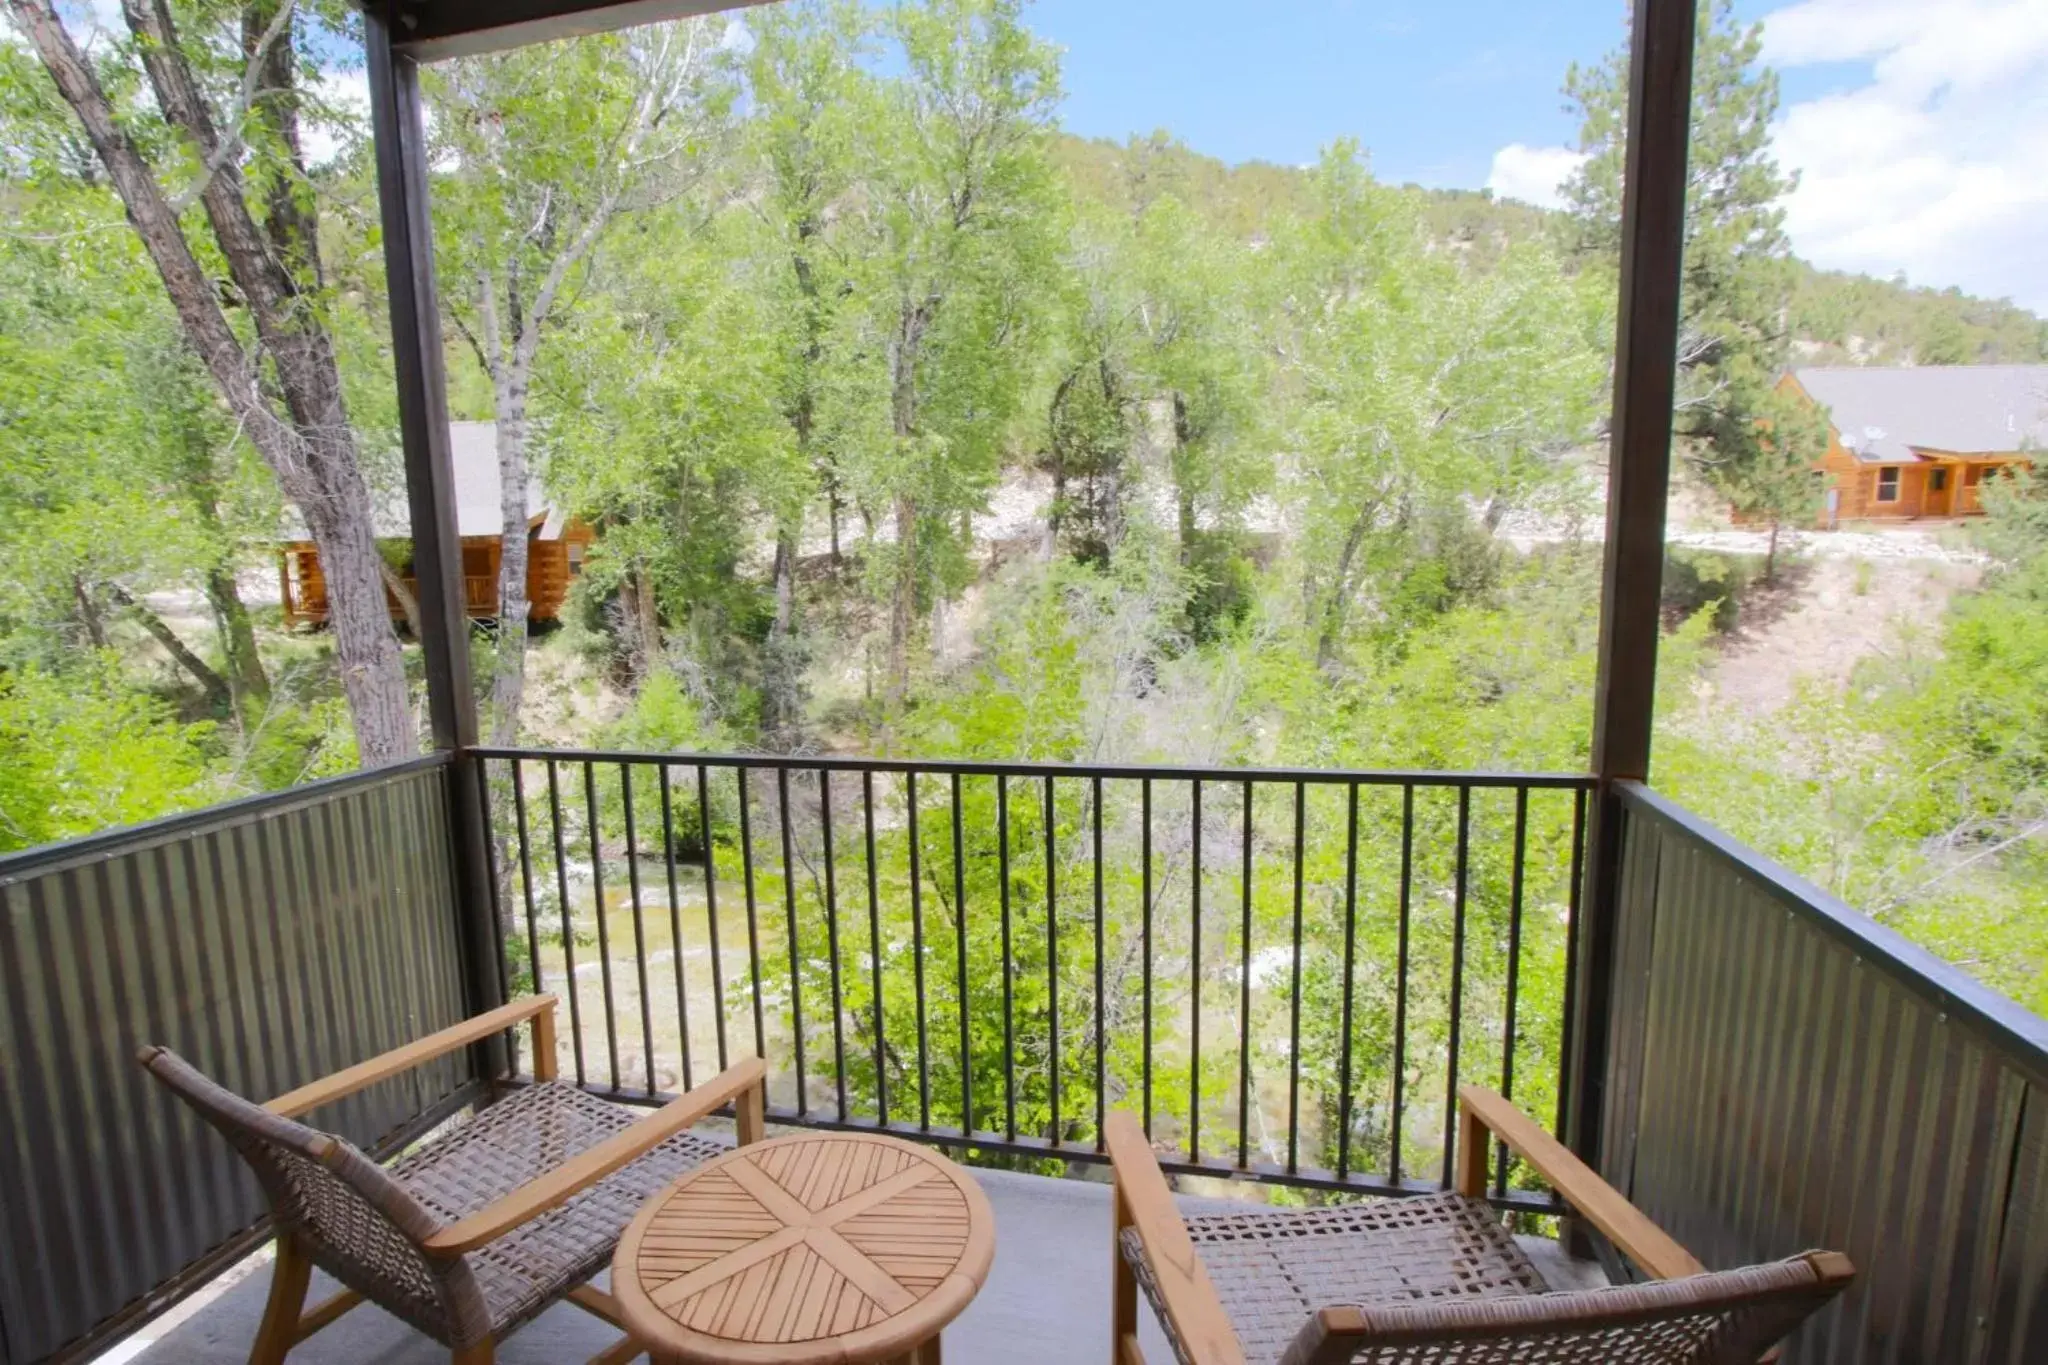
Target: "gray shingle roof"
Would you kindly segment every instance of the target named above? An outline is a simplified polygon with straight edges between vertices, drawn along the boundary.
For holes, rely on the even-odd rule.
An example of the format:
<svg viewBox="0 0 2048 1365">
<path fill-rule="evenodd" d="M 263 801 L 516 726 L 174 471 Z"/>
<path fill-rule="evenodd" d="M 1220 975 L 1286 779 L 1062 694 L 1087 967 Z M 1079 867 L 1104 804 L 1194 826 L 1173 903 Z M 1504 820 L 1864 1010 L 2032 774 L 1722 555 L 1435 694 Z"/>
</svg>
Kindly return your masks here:
<svg viewBox="0 0 2048 1365">
<path fill-rule="evenodd" d="M 1826 407 L 1844 445 L 1863 464 L 1916 462 L 1918 448 L 1981 455 L 2048 446 L 2048 365 L 1981 365 L 1975 366 L 1863 367 L 1812 367 L 1795 369 L 1792 374 L 1811 397 Z"/>
<path fill-rule="evenodd" d="M 502 531 L 495 422 L 450 422 L 450 446 L 455 486 L 458 535 L 465 538 L 501 535 Z M 371 490 L 373 531 L 378 539 L 408 539 L 411 535 L 409 500 L 401 472 L 386 469 L 390 482 L 373 482 Z M 562 535 L 567 519 L 564 509 L 551 502 L 536 473 L 530 473 L 526 503 L 528 517 L 546 516 L 538 538 L 550 541 Z M 286 505 L 283 520 L 287 539 L 304 540 L 308 535 L 295 508 Z"/>
</svg>

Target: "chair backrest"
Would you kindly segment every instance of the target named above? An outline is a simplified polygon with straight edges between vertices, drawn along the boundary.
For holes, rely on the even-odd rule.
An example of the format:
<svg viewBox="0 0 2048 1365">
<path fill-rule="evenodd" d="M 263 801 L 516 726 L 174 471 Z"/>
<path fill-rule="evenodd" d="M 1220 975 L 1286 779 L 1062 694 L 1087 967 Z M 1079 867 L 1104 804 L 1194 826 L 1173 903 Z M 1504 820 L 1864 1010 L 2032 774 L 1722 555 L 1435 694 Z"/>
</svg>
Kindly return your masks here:
<svg viewBox="0 0 2048 1365">
<path fill-rule="evenodd" d="M 446 1225 L 386 1171 L 347 1140 L 280 1117 L 222 1087 L 164 1047 L 144 1048 L 137 1058 L 149 1072 L 223 1134 L 253 1170 L 270 1201 L 279 1236 L 297 1235 L 309 1259 L 367 1298 L 443 1342 L 473 1342 L 488 1334 L 488 1314 L 468 1262 L 462 1258 L 428 1258 L 418 1244 Z"/>
<path fill-rule="evenodd" d="M 1327 1308 L 1312 1316 L 1281 1359 L 1284 1365 L 1494 1365 L 1540 1360 L 1547 1365 L 1592 1365 L 1624 1360 L 1634 1365 L 1753 1365 L 1766 1351 L 1847 1286 L 1854 1274 L 1845 1257 L 1822 1251 L 1760 1266 L 1683 1278 L 1573 1292 L 1479 1298 L 1464 1297 L 1390 1306 Z"/>
</svg>

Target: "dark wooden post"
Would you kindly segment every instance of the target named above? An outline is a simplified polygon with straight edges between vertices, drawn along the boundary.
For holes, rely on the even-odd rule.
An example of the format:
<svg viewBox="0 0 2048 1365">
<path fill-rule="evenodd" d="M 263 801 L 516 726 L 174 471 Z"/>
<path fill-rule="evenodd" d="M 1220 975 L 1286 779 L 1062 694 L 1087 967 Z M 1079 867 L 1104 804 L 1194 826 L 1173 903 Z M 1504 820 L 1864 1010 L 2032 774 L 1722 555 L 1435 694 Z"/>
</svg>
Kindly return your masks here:
<svg viewBox="0 0 2048 1365">
<path fill-rule="evenodd" d="M 372 6 L 365 11 L 365 39 L 398 400 L 433 745 L 454 755 L 450 786 L 454 873 L 463 922 L 470 1009 L 477 1014 L 504 1002 L 499 940 L 486 839 L 481 762 L 470 752 L 478 741 L 478 721 L 469 660 L 468 622 L 451 455 L 442 339 L 438 316 L 426 167 L 427 156 L 417 63 L 397 48 L 384 15 Z"/>
<path fill-rule="evenodd" d="M 1600 782 L 1591 817 L 1583 914 L 1577 929 L 1581 988 L 1577 999 L 1566 1140 L 1589 1164 L 1599 1165 L 1604 1094 L 1608 1071 L 1616 924 L 1631 908 L 1618 904 L 1622 822 L 1612 783 L 1647 778 L 1651 745 L 1682 270 L 1696 0 L 1637 0 L 1633 19 L 1621 247 L 1619 317 L 1612 417 L 1607 529 L 1592 752 L 1593 774 Z"/>
</svg>

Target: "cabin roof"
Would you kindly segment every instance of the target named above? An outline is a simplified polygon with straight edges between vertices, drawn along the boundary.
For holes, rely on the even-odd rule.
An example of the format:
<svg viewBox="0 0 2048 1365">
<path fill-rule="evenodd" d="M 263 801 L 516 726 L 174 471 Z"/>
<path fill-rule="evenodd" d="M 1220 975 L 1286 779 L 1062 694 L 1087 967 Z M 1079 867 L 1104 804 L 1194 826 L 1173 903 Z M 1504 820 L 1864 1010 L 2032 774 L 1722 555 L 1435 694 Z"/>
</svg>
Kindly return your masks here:
<svg viewBox="0 0 2048 1365">
<path fill-rule="evenodd" d="M 453 463 L 458 532 L 461 537 L 496 536 L 503 532 L 495 422 L 450 422 L 450 450 Z M 539 539 L 548 540 L 560 537 L 566 517 L 549 499 L 536 473 L 529 473 L 526 505 L 528 519 L 544 518 Z M 409 527 L 409 518 L 402 497 L 398 508 L 400 525 Z"/>
<path fill-rule="evenodd" d="M 496 537 L 502 534 L 499 473 L 495 422 L 457 422 L 449 425 L 458 533 L 461 538 Z M 409 539 L 412 534 L 409 504 L 403 484 L 395 488 L 372 488 L 372 525 L 377 539 Z M 529 523 L 539 520 L 538 539 L 551 540 L 561 537 L 568 519 L 565 509 L 550 500 L 537 474 L 530 473 L 526 504 Z M 288 537 L 303 540 L 307 535 L 295 509 L 286 509 Z"/>
<path fill-rule="evenodd" d="M 1965 456 L 2012 452 L 2048 444 L 2048 365 L 1976 365 L 1972 366 L 1814 367 L 1794 369 L 1793 376 L 1812 399 L 1826 407 L 1843 445 L 1860 463 L 1916 463 L 1927 450 Z"/>
</svg>

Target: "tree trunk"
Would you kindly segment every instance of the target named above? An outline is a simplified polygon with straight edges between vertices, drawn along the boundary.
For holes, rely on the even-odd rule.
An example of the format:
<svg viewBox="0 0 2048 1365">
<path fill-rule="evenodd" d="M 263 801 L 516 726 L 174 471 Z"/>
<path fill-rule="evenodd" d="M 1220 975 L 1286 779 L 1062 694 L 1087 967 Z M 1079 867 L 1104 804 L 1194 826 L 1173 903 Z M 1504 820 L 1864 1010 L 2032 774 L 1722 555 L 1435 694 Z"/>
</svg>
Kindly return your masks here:
<svg viewBox="0 0 2048 1365">
<path fill-rule="evenodd" d="M 892 590 L 886 696 L 888 707 L 892 712 L 901 707 L 908 688 L 908 668 L 910 640 L 914 627 L 917 581 L 917 508 L 915 499 L 906 493 L 899 493 L 894 500 L 894 519 L 896 534 L 897 569 Z"/>
<path fill-rule="evenodd" d="M 1184 394 L 1177 391 L 1172 395 L 1174 428 L 1174 447 L 1169 463 L 1174 475 L 1176 490 L 1177 525 L 1181 563 L 1184 568 L 1192 562 L 1196 532 L 1196 509 L 1192 477 L 1186 466 L 1191 438 L 1191 423 Z"/>
<path fill-rule="evenodd" d="M 250 710 L 260 711 L 268 701 L 270 688 L 248 611 L 241 599 L 232 564 L 238 540 L 223 521 L 215 452 L 203 422 L 191 413 L 176 420 L 180 448 L 177 472 L 196 519 L 203 528 L 214 556 L 202 576 L 202 588 L 212 612 L 237 719 L 246 732 L 251 723 Z"/>
<path fill-rule="evenodd" d="M 236 712 L 246 730 L 249 726 L 251 709 L 260 710 L 269 698 L 270 685 L 261 660 L 250 615 L 240 596 L 233 572 L 223 564 L 208 568 L 202 585 L 213 612 L 222 647 L 227 679 L 233 695 Z"/>
<path fill-rule="evenodd" d="M 109 646 L 102 614 L 80 575 L 73 574 L 72 579 L 73 598 L 78 609 L 81 625 L 91 646 L 97 650 L 106 650 Z"/>
<path fill-rule="evenodd" d="M 636 611 L 639 658 L 638 677 L 643 682 L 654 675 L 661 665 L 663 648 L 659 606 L 652 575 L 644 560 L 635 565 L 633 580 L 633 593 Z"/>
<path fill-rule="evenodd" d="M 403 576 L 386 561 L 380 555 L 380 571 L 385 589 L 397 603 L 411 635 L 416 641 L 423 639 L 423 627 L 417 595 L 406 584 Z"/>
<path fill-rule="evenodd" d="M 1352 567 L 1373 519 L 1374 509 L 1367 508 L 1354 522 L 1348 533 L 1332 577 L 1331 585 L 1320 615 L 1317 644 L 1317 663 L 1319 668 L 1330 669 L 1336 661 L 1337 645 L 1347 619 Z"/>
<path fill-rule="evenodd" d="M 1780 522 L 1774 517 L 1771 523 L 1767 546 L 1767 552 L 1763 578 L 1766 586 L 1774 586 L 1777 554 L 1779 545 Z"/>
<path fill-rule="evenodd" d="M 909 649 L 916 609 L 918 507 L 913 493 L 898 490 L 893 499 L 897 564 L 891 600 L 889 650 L 885 699 L 890 713 L 899 710 L 907 692 Z M 917 373 L 922 335 L 930 320 L 929 307 L 905 305 L 901 310 L 898 335 L 891 350 L 893 434 L 900 446 L 908 446 L 917 435 Z"/>
<path fill-rule="evenodd" d="M 774 553 L 773 574 L 775 610 L 764 652 L 763 723 L 772 747 L 786 752 L 794 748 L 799 737 L 801 700 L 799 675 L 801 664 L 794 637 L 794 568 L 797 544 L 792 527 L 779 527 Z"/>
<path fill-rule="evenodd" d="M 218 710 L 231 710 L 233 703 L 232 692 L 226 680 L 194 653 L 157 613 L 116 583 L 108 586 L 109 596 L 127 610 L 153 639 L 198 683 L 207 696 L 209 705 Z"/>
<path fill-rule="evenodd" d="M 6 6 L 84 127 L 160 277 L 188 342 L 206 365 L 238 422 L 300 512 L 325 572 L 340 681 L 349 703 L 361 760 L 368 767 L 397 761 L 418 750 L 401 658 L 384 603 L 368 493 L 356 457 L 332 347 L 313 301 L 306 298 L 250 215 L 236 158 L 222 155 L 211 117 L 160 1 L 122 0 L 128 26 L 135 32 L 157 104 L 209 168 L 199 195 L 217 244 L 254 322 L 259 346 L 272 362 L 268 374 L 243 348 L 221 309 L 219 289 L 200 266 L 154 173 L 118 122 L 99 81 L 46 0 L 5 0 Z M 266 390 L 273 387 L 284 399 L 285 413 L 276 412 Z"/>
<path fill-rule="evenodd" d="M 501 492 L 501 551 L 498 587 L 498 635 L 491 705 L 490 742 L 499 745 L 515 744 L 523 701 L 526 648 L 530 607 L 528 588 L 530 537 L 527 492 L 529 474 L 526 447 L 526 377 L 523 367 L 517 367 L 499 393 L 496 432 Z"/>
</svg>

